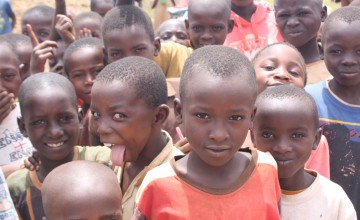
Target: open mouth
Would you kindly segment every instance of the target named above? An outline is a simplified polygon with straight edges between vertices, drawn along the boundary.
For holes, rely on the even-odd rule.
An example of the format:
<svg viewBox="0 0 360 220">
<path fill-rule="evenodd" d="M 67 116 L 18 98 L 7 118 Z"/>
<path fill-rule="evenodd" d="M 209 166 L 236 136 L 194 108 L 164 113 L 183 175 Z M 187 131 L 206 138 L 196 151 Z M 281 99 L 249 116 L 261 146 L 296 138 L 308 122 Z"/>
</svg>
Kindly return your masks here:
<svg viewBox="0 0 360 220">
<path fill-rule="evenodd" d="M 292 160 L 277 160 L 276 158 L 276 161 L 279 167 L 280 166 L 286 166 L 291 163 L 292 163 Z"/>
</svg>

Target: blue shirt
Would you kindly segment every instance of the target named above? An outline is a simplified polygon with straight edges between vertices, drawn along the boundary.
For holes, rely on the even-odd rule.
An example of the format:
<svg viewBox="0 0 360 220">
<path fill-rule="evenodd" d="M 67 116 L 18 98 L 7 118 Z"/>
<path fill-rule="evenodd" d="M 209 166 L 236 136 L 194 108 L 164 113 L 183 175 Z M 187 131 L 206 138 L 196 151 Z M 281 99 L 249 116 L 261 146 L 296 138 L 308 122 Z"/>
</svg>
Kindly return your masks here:
<svg viewBox="0 0 360 220">
<path fill-rule="evenodd" d="M 0 34 L 3 34 L 12 32 L 12 25 L 10 21 L 10 15 L 14 13 L 11 6 L 9 2 L 9 0 L 0 0 Z"/>
<path fill-rule="evenodd" d="M 326 137 L 329 145 L 330 155 L 330 179 L 342 186 L 355 207 L 358 216 L 360 216 L 360 105 L 353 105 L 345 102 L 335 95 L 329 88 L 327 80 L 317 84 L 309 85 L 305 89 L 315 100 L 318 109 L 320 121 L 320 125 L 323 129 L 323 133 Z"/>
</svg>

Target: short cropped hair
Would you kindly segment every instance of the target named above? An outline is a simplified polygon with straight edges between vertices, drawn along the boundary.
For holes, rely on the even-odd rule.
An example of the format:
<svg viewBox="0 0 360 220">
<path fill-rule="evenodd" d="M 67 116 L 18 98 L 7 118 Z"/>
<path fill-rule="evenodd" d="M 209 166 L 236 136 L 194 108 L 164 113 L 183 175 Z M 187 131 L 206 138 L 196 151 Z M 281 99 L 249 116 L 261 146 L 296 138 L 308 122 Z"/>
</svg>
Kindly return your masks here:
<svg viewBox="0 0 360 220">
<path fill-rule="evenodd" d="M 114 1 L 112 0 L 91 0 L 90 5 L 90 10 L 93 11 L 95 7 L 97 7 L 100 2 L 109 3 L 111 3 L 114 7 Z"/>
<path fill-rule="evenodd" d="M 257 85 L 255 71 L 252 64 L 247 57 L 236 50 L 232 48 L 219 45 L 213 45 L 209 46 L 206 46 L 196 50 L 189 56 L 185 63 L 182 74 L 180 82 L 180 97 L 182 100 L 186 96 L 187 86 L 191 80 L 194 74 L 198 74 L 199 70 L 203 70 L 209 73 L 212 77 L 216 77 L 226 79 L 235 76 L 243 79 L 240 80 L 246 80 L 249 85 L 254 91 L 254 96 L 256 96 L 257 90 Z"/>
<path fill-rule="evenodd" d="M 103 18 L 97 13 L 92 11 L 87 11 L 89 12 L 84 12 L 77 15 L 74 19 L 74 26 L 75 26 L 80 22 L 83 20 L 88 19 L 89 19 L 93 20 L 97 22 L 101 25 L 102 23 Z"/>
<path fill-rule="evenodd" d="M 279 85 L 281 86 L 270 87 L 264 90 L 257 98 L 255 105 L 257 106 L 261 106 L 263 102 L 267 103 L 268 102 L 272 102 L 275 100 L 287 101 L 293 103 L 298 103 L 300 108 L 302 107 L 311 110 L 312 119 L 314 123 L 315 129 L 319 128 L 319 118 L 318 113 L 317 106 L 312 96 L 303 89 L 296 87 L 292 85 Z"/>
<path fill-rule="evenodd" d="M 32 45 L 30 37 L 27 36 L 23 34 L 13 33 L 9 33 L 2 35 L 5 39 L 7 39 L 10 44 L 17 50 L 17 49 L 25 46 L 26 47 L 31 47 L 32 49 Z"/>
<path fill-rule="evenodd" d="M 96 77 L 95 82 L 109 84 L 115 81 L 118 81 L 134 87 L 136 94 L 137 98 L 145 100 L 149 107 L 154 109 L 162 104 L 167 104 L 167 86 L 165 76 L 160 67 L 152 60 L 137 56 L 128 57 L 114 62 L 106 66 Z"/>
<path fill-rule="evenodd" d="M 105 15 L 102 26 L 102 32 L 103 38 L 110 32 L 114 30 L 119 30 L 136 25 L 137 26 L 144 29 L 148 35 L 151 41 L 155 40 L 153 26 L 151 20 L 149 16 L 146 12 L 139 8 L 133 5 L 121 5 L 123 6 L 115 7 L 112 9 Z"/>
<path fill-rule="evenodd" d="M 205 8 L 209 6 L 209 4 L 218 8 L 221 10 L 224 17 L 230 18 L 231 10 L 231 0 L 215 0 L 217 1 L 211 0 L 190 0 L 189 3 L 188 12 L 189 10 L 189 15 L 190 15 L 193 9 L 192 8 L 196 5 L 205 7 Z"/>
<path fill-rule="evenodd" d="M 64 70 L 67 76 L 68 76 L 68 72 L 67 68 L 68 64 L 68 59 L 71 55 L 73 53 L 78 50 L 82 48 L 94 48 L 99 49 L 102 51 L 104 47 L 103 45 L 103 41 L 102 40 L 97 38 L 89 37 L 90 38 L 85 38 L 79 39 L 70 44 L 66 49 L 63 56 L 64 68 Z"/>
<path fill-rule="evenodd" d="M 6 38 L 2 36 L 0 36 L 0 45 L 3 46 L 8 47 L 13 54 L 16 59 L 17 64 L 20 64 L 20 62 L 18 54 L 15 52 L 16 50 L 15 46 L 11 43 L 11 40 L 9 40 Z"/>
<path fill-rule="evenodd" d="M 271 44 L 270 44 L 266 46 L 256 53 L 257 54 L 253 57 L 252 61 L 253 65 L 262 54 L 263 53 L 268 49 L 274 46 L 278 45 L 282 45 L 287 46 L 295 50 L 298 54 L 300 58 L 300 61 L 301 67 L 304 71 L 305 75 L 304 84 L 305 86 L 307 82 L 307 70 L 305 61 L 303 57 L 296 47 L 291 44 L 287 42 L 279 42 Z"/>
<path fill-rule="evenodd" d="M 70 98 L 74 106 L 77 110 L 77 98 L 75 90 L 71 82 L 65 77 L 59 74 L 50 72 L 41 73 L 32 75 L 22 82 L 19 91 L 19 101 L 21 113 L 23 115 L 26 108 L 27 102 L 28 97 L 38 92 L 44 93 L 49 90 L 53 90 L 54 88 L 58 88 L 68 93 L 69 97 Z"/>
<path fill-rule="evenodd" d="M 348 7 L 343 7 L 336 10 L 329 15 L 325 20 L 322 31 L 322 38 L 321 40 L 324 45 L 327 33 L 327 29 L 328 30 L 330 24 L 332 24 L 337 21 L 345 22 L 349 24 L 354 23 L 352 22 L 360 21 L 360 9 L 359 7 L 351 6 L 346 6 Z"/>
<path fill-rule="evenodd" d="M 323 0 L 312 0 L 319 5 L 321 8 L 323 5 Z M 275 0 L 274 2 L 274 6 L 275 10 L 277 10 L 278 2 L 280 0 Z"/>
<path fill-rule="evenodd" d="M 34 15 L 32 14 L 39 16 L 45 17 L 49 17 L 49 19 L 53 19 L 55 13 L 55 9 L 52 7 L 45 5 L 38 5 L 36 6 L 31 8 L 24 12 L 23 17 L 24 17 L 28 15 Z"/>
</svg>

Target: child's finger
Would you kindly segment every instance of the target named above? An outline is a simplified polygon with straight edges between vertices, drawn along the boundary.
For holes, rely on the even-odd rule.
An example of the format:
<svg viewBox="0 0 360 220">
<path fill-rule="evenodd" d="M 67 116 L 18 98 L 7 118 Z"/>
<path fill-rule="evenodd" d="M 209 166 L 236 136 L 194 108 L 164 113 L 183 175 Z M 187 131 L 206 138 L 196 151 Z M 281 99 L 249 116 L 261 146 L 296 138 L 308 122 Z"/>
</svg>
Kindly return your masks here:
<svg viewBox="0 0 360 220">
<path fill-rule="evenodd" d="M 27 31 L 31 40 L 33 47 L 37 46 L 39 43 L 39 42 L 34 32 L 33 31 L 32 26 L 30 24 L 26 24 Z"/>
<path fill-rule="evenodd" d="M 188 154 L 192 149 L 191 145 L 188 143 L 184 145 L 179 148 L 179 150 L 185 154 Z"/>
</svg>

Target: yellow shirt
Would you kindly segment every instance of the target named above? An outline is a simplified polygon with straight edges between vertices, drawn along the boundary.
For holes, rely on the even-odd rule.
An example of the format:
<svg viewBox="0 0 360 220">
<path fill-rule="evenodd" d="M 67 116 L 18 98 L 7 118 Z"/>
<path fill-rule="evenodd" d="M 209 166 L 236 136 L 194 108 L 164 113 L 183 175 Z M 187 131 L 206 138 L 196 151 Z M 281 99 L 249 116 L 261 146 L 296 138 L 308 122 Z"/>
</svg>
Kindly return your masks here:
<svg viewBox="0 0 360 220">
<path fill-rule="evenodd" d="M 181 76 L 184 65 L 187 58 L 193 51 L 193 48 L 190 48 L 180 44 L 172 42 L 167 42 L 169 43 L 162 43 L 161 45 L 161 49 L 159 55 L 154 58 L 154 60 L 162 69 L 166 77 L 166 78 L 179 77 Z"/>
<path fill-rule="evenodd" d="M 166 145 L 157 157 L 146 167 L 136 176 L 127 189 L 123 194 L 122 205 L 123 203 L 123 220 L 129 220 L 132 218 L 135 206 L 135 201 L 136 195 L 141 184 L 146 174 L 152 169 L 168 161 L 177 155 L 183 155 L 178 149 L 173 146 L 172 140 L 170 136 L 167 132 L 163 132 L 166 134 L 168 141 Z M 119 182 L 121 183 L 122 171 L 121 167 L 118 167 L 116 172 L 118 177 Z"/>
</svg>

